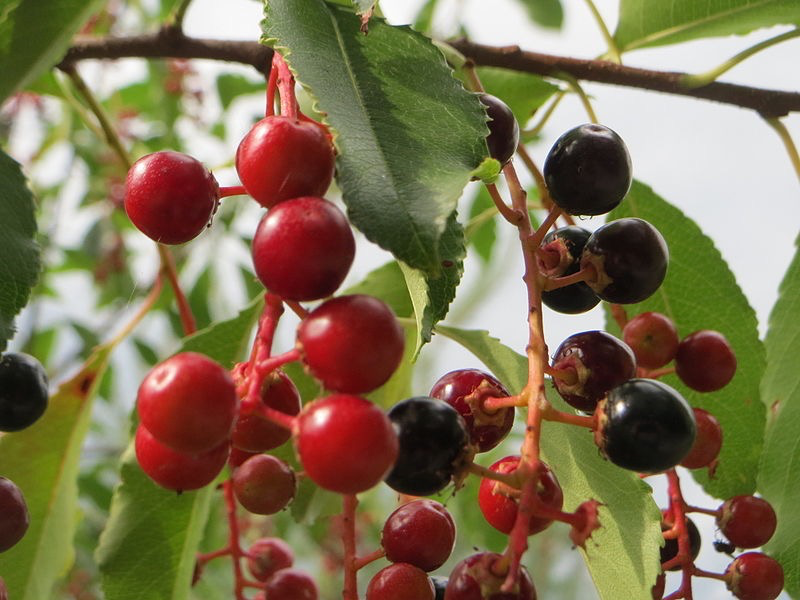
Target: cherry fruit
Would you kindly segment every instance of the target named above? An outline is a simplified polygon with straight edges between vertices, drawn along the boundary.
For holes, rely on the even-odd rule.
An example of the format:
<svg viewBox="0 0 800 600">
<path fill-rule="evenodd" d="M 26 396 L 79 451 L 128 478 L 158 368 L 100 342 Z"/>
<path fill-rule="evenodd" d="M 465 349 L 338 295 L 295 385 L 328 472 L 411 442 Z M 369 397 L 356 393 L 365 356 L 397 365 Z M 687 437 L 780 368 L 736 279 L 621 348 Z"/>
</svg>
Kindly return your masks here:
<svg viewBox="0 0 800 600">
<path fill-rule="evenodd" d="M 517 149 L 520 134 L 519 125 L 511 110 L 506 103 L 495 96 L 485 93 L 479 93 L 478 98 L 485 107 L 489 120 L 487 124 L 490 132 L 486 139 L 487 146 L 491 157 L 497 160 L 503 165 L 510 161 Z"/>
<path fill-rule="evenodd" d="M 14 432 L 27 428 L 39 419 L 46 409 L 48 404 L 48 380 L 43 367 L 39 361 L 30 355 L 9 352 L 0 356 L 0 431 L 7 432 Z"/>
<path fill-rule="evenodd" d="M 318 600 L 319 596 L 317 586 L 311 577 L 305 572 L 292 568 L 278 570 L 265 582 L 265 597 L 269 600 Z"/>
<path fill-rule="evenodd" d="M 294 561 L 294 555 L 290 546 L 284 541 L 278 538 L 260 538 L 253 542 L 247 552 L 247 561 L 248 569 L 254 578 L 265 583 L 277 571 L 291 567 Z"/>
<path fill-rule="evenodd" d="M 575 226 L 567 226 L 550 232 L 544 239 L 538 253 L 540 272 L 547 276 L 556 278 L 570 275 L 576 273 L 580 268 L 580 261 L 584 247 L 591 234 L 588 230 Z M 585 312 L 593 308 L 600 302 L 599 298 L 585 282 L 581 281 L 564 287 L 542 292 L 542 300 L 544 304 L 553 310 L 566 314 L 577 314 Z"/>
<path fill-rule="evenodd" d="M 762 546 L 770 540 L 777 527 L 777 517 L 770 503 L 762 498 L 750 495 L 739 495 L 726 500 L 719 509 L 716 522 L 722 534 L 733 544 L 739 548 L 757 548 Z"/>
<path fill-rule="evenodd" d="M 182 244 L 195 238 L 207 227 L 218 204 L 219 192 L 216 179 L 199 161 L 185 154 L 172 151 L 161 151 L 144 156 L 135 162 L 128 172 L 126 183 L 124 203 L 126 212 L 132 223 L 143 233 L 155 241 L 165 244 Z"/>
<path fill-rule="evenodd" d="M 780 563 L 768 556 L 758 552 L 750 552 L 739 555 L 728 566 L 725 573 L 728 578 L 727 587 L 738 600 L 775 600 L 780 594 L 783 588 L 784 580 L 784 574 Z"/>
<path fill-rule="evenodd" d="M 366 600 L 435 600 L 435 591 L 432 582 L 425 571 L 413 565 L 401 562 L 390 565 L 377 572 L 369 582 L 366 593 Z"/>
<path fill-rule="evenodd" d="M 690 451 L 681 462 L 681 466 L 691 469 L 695 469 L 710 466 L 717 458 L 721 449 L 723 436 L 722 429 L 717 419 L 707 411 L 695 407 L 693 410 L 695 417 L 697 432 L 695 440 Z"/>
<path fill-rule="evenodd" d="M 233 472 L 232 483 L 235 495 L 239 502 L 245 509 L 254 514 L 267 515 L 275 514 L 287 506 L 294 496 L 295 492 L 295 474 L 289 465 L 274 456 L 263 454 L 259 454 L 248 459 Z"/>
<path fill-rule="evenodd" d="M 676 372 L 682 382 L 692 389 L 701 392 L 711 392 L 721 389 L 730 382 L 736 372 L 737 362 L 734 352 L 726 338 L 720 332 L 709 330 L 700 330 L 689 335 L 680 341 L 675 359 Z"/>
<path fill-rule="evenodd" d="M 472 555 L 458 563 L 450 575 L 445 593 L 444 600 L 536 600 L 537 595 L 528 571 L 524 566 L 520 568 L 519 580 L 513 591 L 507 592 L 501 591 L 501 587 L 505 580 L 508 568 L 500 569 L 496 566 L 504 559 L 500 554 L 489 552 L 481 552 Z"/>
<path fill-rule="evenodd" d="M 267 419 L 256 411 L 248 414 L 240 414 L 236 420 L 231 436 L 232 443 L 234 448 L 250 452 L 264 452 L 278 447 L 290 439 L 292 433 L 287 429 Z M 292 416 L 298 415 L 301 408 L 301 400 L 299 392 L 289 377 L 282 371 L 273 371 L 265 380 L 261 392 L 261 401 L 265 406 Z"/>
<path fill-rule="evenodd" d="M 677 330 L 674 323 L 669 317 L 657 312 L 645 312 L 636 316 L 625 325 L 622 332 L 623 339 L 631 348 L 636 358 L 637 366 L 648 369 L 656 369 L 664 366 L 674 359 L 678 349 L 679 340 Z"/>
<path fill-rule="evenodd" d="M 4 477 L 0 477 L 0 552 L 5 552 L 18 543 L 24 536 L 29 526 L 29 512 L 22 492 L 16 484 Z"/>
<path fill-rule="evenodd" d="M 238 147 L 235 160 L 237 172 L 248 194 L 265 207 L 271 207 L 284 200 L 306 196 L 323 196 L 333 179 L 334 167 L 334 155 L 333 146 L 322 128 L 316 124 L 283 116 L 268 116 L 256 123 L 245 136 Z"/>
<path fill-rule="evenodd" d="M 387 519 L 383 527 L 381 542 L 388 560 L 395 563 L 409 563 L 427 572 L 433 571 L 443 565 L 449 557 L 454 547 L 456 531 L 453 519 L 442 504 L 433 500 L 422 499 L 412 501 L 397 508 Z"/>
<path fill-rule="evenodd" d="M 285 299 L 298 301 L 317 300 L 331 295 L 342 283 L 352 264 L 355 252 L 355 241 L 347 218 L 334 204 L 322 198 L 306 196 L 285 201 L 271 208 L 261 220 L 252 243 L 253 262 L 257 276 L 267 289 Z"/>
</svg>

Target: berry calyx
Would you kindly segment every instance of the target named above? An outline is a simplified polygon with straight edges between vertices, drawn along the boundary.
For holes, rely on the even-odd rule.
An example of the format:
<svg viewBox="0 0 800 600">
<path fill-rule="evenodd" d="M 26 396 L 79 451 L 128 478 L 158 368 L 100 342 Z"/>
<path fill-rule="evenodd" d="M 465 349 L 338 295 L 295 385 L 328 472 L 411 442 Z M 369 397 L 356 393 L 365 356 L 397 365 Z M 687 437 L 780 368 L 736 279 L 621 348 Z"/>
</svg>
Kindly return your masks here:
<svg viewBox="0 0 800 600">
<path fill-rule="evenodd" d="M 491 157 L 497 160 L 503 165 L 510 161 L 516 151 L 519 141 L 519 124 L 507 104 L 495 96 L 485 93 L 480 93 L 478 97 L 480 101 L 486 108 L 486 112 L 489 119 L 487 123 L 490 132 L 486 139 L 487 146 Z"/>
<path fill-rule="evenodd" d="M 725 574 L 727 578 L 727 588 L 740 600 L 775 600 L 780 594 L 783 588 L 784 580 L 784 574 L 780 563 L 768 556 L 758 552 L 750 552 L 739 555 L 727 568 Z"/>
<path fill-rule="evenodd" d="M 372 296 L 357 294 L 337 297 L 326 301 L 311 312 L 298 327 L 297 341 L 308 369 L 327 389 L 349 393 L 366 393 L 385 383 L 394 372 L 402 359 L 405 343 L 405 336 L 390 307 L 382 301 Z"/>
<path fill-rule="evenodd" d="M 259 581 L 265 582 L 277 571 L 291 567 L 294 561 L 294 555 L 290 546 L 284 541 L 278 538 L 260 538 L 253 542 L 247 552 L 247 566 L 252 576 Z"/>
<path fill-rule="evenodd" d="M 709 330 L 701 330 L 693 333 L 681 340 L 676 353 L 675 362 L 676 373 L 684 384 L 694 390 L 702 392 L 711 392 L 721 389 L 730 382 L 736 372 L 737 362 L 732 348 L 727 340 L 720 332 Z"/>
<path fill-rule="evenodd" d="M 30 355 L 18 353 L 9 352 L 0 356 L 0 431 L 7 432 L 14 432 L 27 428 L 39 419 L 46 409 L 48 404 L 48 380 L 43 367 L 39 361 Z"/>
<path fill-rule="evenodd" d="M 503 568 L 499 566 L 502 561 L 502 555 L 491 552 L 481 552 L 472 555 L 458 563 L 450 575 L 445 594 L 445 600 L 536 600 L 537 596 L 533 583 L 527 570 L 523 565 L 520 570 L 519 580 L 514 590 L 505 593 L 500 589 L 506 578 L 508 567 Z"/>
<path fill-rule="evenodd" d="M 278 447 L 290 439 L 292 433 L 287 429 L 267 419 L 256 411 L 252 413 L 240 414 L 236 420 L 231 436 L 231 440 L 234 448 L 250 452 L 264 452 Z M 301 408 L 301 400 L 299 392 L 289 377 L 283 371 L 277 370 L 267 375 L 261 390 L 261 402 L 265 406 L 292 416 L 298 415 Z"/>
<path fill-rule="evenodd" d="M 426 572 L 432 571 L 444 564 L 449 557 L 454 547 L 456 531 L 453 519 L 442 504 L 433 500 L 422 499 L 412 501 L 399 507 L 387 518 L 382 531 L 381 543 L 386 553 L 386 558 L 393 563 L 409 563 Z"/>
<path fill-rule="evenodd" d="M 489 374 L 477 369 L 460 369 L 445 374 L 434 384 L 429 395 L 443 401 L 455 408 L 464 420 L 468 430 L 471 444 L 475 446 L 478 453 L 487 451 L 497 446 L 507 435 L 513 425 L 515 412 L 513 407 L 502 408 L 491 412 L 483 408 L 484 400 L 489 397 L 506 397 L 510 394 L 499 381 Z"/>
<path fill-rule="evenodd" d="M 357 396 L 342 394 L 337 394 L 315 400 L 306 406 L 299 416 L 297 422 L 297 449 L 306 474 L 321 487 L 344 494 L 356 494 L 372 488 L 384 478 L 394 464 L 398 454 L 398 437 L 390 421 L 382 410 L 368 400 Z"/>
<path fill-rule="evenodd" d="M 336 206 L 323 198 L 306 196 L 288 200 L 272 207 L 261 220 L 252 243 L 253 262 L 257 276 L 267 289 L 285 299 L 298 301 L 317 300 L 331 295 L 344 280 L 353 262 L 355 251 L 355 242 L 348 220 Z"/>
<path fill-rule="evenodd" d="M 156 366 L 146 375 L 139 388 L 137 396 L 137 408 L 142 426 L 160 442 L 179 452 L 193 454 L 206 452 L 228 440 L 238 411 L 238 396 L 230 373 L 218 363 L 204 355 L 192 352 L 184 352 L 175 355 Z"/>
<path fill-rule="evenodd" d="M 640 473 L 656 473 L 676 466 L 688 453 L 695 439 L 696 427 L 693 411 L 686 401 L 676 390 L 661 382 L 649 379 L 632 379 L 612 389 L 598 405 L 596 413 L 595 442 L 605 457 L 618 466 Z"/>
<path fill-rule="evenodd" d="M 0 552 L 4 552 L 18 543 L 24 536 L 29 526 L 29 512 L 22 492 L 16 484 L 4 477 L 0 477 Z"/>
<path fill-rule="evenodd" d="M 435 591 L 432 583 L 426 572 L 415 566 L 407 563 L 395 563 L 380 570 L 369 582 L 366 593 L 366 600 L 435 600 Z"/>
<path fill-rule="evenodd" d="M 721 450 L 723 435 L 721 426 L 716 418 L 705 410 L 695 407 L 693 410 L 695 417 L 697 432 L 694 444 L 685 458 L 681 461 L 680 465 L 690 469 L 702 468 L 708 466 L 712 468 Z"/>
<path fill-rule="evenodd" d="M 165 244 L 182 244 L 195 238 L 207 227 L 218 204 L 219 191 L 216 179 L 199 161 L 185 154 L 172 151 L 161 151 L 144 156 L 135 162 L 128 172 L 126 183 L 124 203 L 126 212 L 131 221 L 140 231 L 153 240 Z"/>
<path fill-rule="evenodd" d="M 762 498 L 750 495 L 739 495 L 726 500 L 720 507 L 716 522 L 722 534 L 733 544 L 739 548 L 757 548 L 762 546 L 770 540 L 777 527 L 777 517 L 770 503 Z"/>
<path fill-rule="evenodd" d="M 271 207 L 284 200 L 306 196 L 323 196 L 333 179 L 334 167 L 334 154 L 332 145 L 322 128 L 311 122 L 273 115 L 257 121 L 243 139 L 238 147 L 235 160 L 237 172 L 248 194 L 265 207 Z"/>
<path fill-rule="evenodd" d="M 678 349 L 679 340 L 677 330 L 672 319 L 660 313 L 654 312 L 644 312 L 631 319 L 623 328 L 622 337 L 634 353 L 638 366 L 647 369 L 656 369 L 664 366 L 674 359 Z"/>
<path fill-rule="evenodd" d="M 318 600 L 319 596 L 317 586 L 311 577 L 304 572 L 293 568 L 278 570 L 265 584 L 265 597 L 269 600 Z"/>
<path fill-rule="evenodd" d="M 701 535 L 696 525 L 690 518 L 686 517 L 685 522 L 690 544 L 690 557 L 693 562 L 699 554 L 701 547 Z M 664 545 L 660 550 L 660 561 L 662 565 L 674 559 L 679 554 L 679 543 L 677 538 L 667 538 Z M 662 531 L 669 531 L 673 526 L 673 522 L 667 510 L 662 510 L 662 521 L 661 525 Z M 668 571 L 677 571 L 681 569 L 681 564 L 669 567 Z"/>
<path fill-rule="evenodd" d="M 538 259 L 540 272 L 546 276 L 555 278 L 571 275 L 579 271 L 582 252 L 591 234 L 588 230 L 575 226 L 567 226 L 548 233 L 538 251 Z M 585 312 L 591 309 L 599 303 L 600 299 L 586 283 L 582 281 L 567 286 L 542 292 L 542 302 L 551 309 L 564 314 L 577 314 Z"/>
<path fill-rule="evenodd" d="M 619 204 L 627 193 L 632 181 L 630 156 L 624 143 L 618 134 L 609 128 L 598 124 L 584 124 L 568 131 L 559 138 L 549 152 L 544 163 L 543 173 L 551 199 L 566 213 L 574 215 L 600 215 L 609 212 Z"/>
<path fill-rule="evenodd" d="M 265 454 L 259 454 L 248 459 L 235 470 L 232 479 L 232 483 L 235 495 L 240 504 L 251 513 L 263 515 L 275 514 L 287 506 L 294 496 L 295 492 L 295 475 L 290 466 L 276 457 Z"/>
</svg>

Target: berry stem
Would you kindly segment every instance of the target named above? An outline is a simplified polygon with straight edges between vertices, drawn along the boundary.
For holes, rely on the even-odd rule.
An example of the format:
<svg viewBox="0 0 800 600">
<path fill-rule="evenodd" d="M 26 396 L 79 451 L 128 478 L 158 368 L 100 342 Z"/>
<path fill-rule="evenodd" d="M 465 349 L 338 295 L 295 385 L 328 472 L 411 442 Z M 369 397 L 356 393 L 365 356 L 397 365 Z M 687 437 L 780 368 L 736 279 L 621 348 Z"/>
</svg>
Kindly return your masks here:
<svg viewBox="0 0 800 600">
<path fill-rule="evenodd" d="M 505 220 L 514 225 L 519 227 L 524 221 L 525 217 L 516 210 L 507 205 L 500 194 L 495 184 L 486 184 L 486 187 L 498 211 Z"/>
<path fill-rule="evenodd" d="M 137 311 L 120 332 L 115 335 L 109 343 L 109 346 L 114 346 L 118 344 L 131 334 L 157 301 L 163 289 L 163 271 L 159 271 L 150 291 Z"/>
<path fill-rule="evenodd" d="M 282 300 L 296 315 L 302 319 L 304 319 L 309 315 L 309 311 L 302 306 L 299 302 L 291 300 Z"/>
<path fill-rule="evenodd" d="M 528 170 L 534 179 L 536 184 L 542 206 L 548 210 L 552 209 L 555 205 L 551 198 L 545 182 L 543 174 L 532 158 L 522 143 L 517 147 L 517 153 Z M 565 214 L 561 215 L 571 224 L 574 224 L 570 215 Z"/>
<path fill-rule="evenodd" d="M 275 114 L 275 97 L 278 75 L 278 70 L 275 68 L 271 68 L 270 71 L 267 85 L 266 98 L 265 117 L 272 116 Z"/>
<path fill-rule="evenodd" d="M 378 548 L 372 552 L 361 557 L 357 557 L 354 561 L 354 566 L 356 570 L 359 570 L 365 566 L 377 560 L 386 556 L 386 551 L 382 548 Z"/>
<path fill-rule="evenodd" d="M 570 275 L 556 278 L 546 278 L 544 288 L 546 291 L 550 291 L 561 288 L 584 281 L 591 280 L 594 275 L 594 269 L 590 267 L 580 269 L 580 270 L 575 273 Z"/>
<path fill-rule="evenodd" d="M 549 230 L 556 222 L 562 211 L 558 206 L 553 206 L 549 211 L 548 215 L 531 237 L 529 240 L 529 248 L 534 252 L 538 249 Z"/>
<path fill-rule="evenodd" d="M 162 266 L 175 295 L 180 318 L 185 335 L 190 335 L 197 330 L 196 322 L 187 298 L 184 293 L 178 280 L 177 271 L 173 257 L 168 248 L 162 244 L 157 244 L 159 255 L 161 259 Z"/>
<path fill-rule="evenodd" d="M 629 319 L 626 311 L 623 305 L 618 304 L 614 303 L 610 303 L 609 308 L 612 316 L 620 329 L 624 329 Z"/>
<path fill-rule="evenodd" d="M 691 577 L 695 570 L 691 553 L 691 548 L 688 529 L 686 522 L 686 504 L 683 498 L 679 478 L 674 468 L 666 472 L 668 481 L 669 513 L 673 523 L 673 527 L 677 532 L 678 552 L 673 562 L 681 565 L 682 577 L 680 588 L 669 597 L 682 598 L 693 600 Z"/>
<path fill-rule="evenodd" d="M 343 498 L 342 527 L 342 538 L 344 550 L 344 583 L 342 593 L 343 600 L 358 600 L 357 581 L 357 570 L 355 520 L 358 501 L 356 495 L 352 494 L 345 494 Z"/>
<path fill-rule="evenodd" d="M 674 366 L 661 367 L 663 368 L 655 369 L 651 370 L 641 369 L 639 376 L 648 378 L 653 379 L 657 379 L 666 375 L 672 374 L 676 370 Z"/>
<path fill-rule="evenodd" d="M 684 510 L 687 513 L 693 512 L 696 513 L 704 514 L 715 517 L 715 518 L 719 516 L 721 512 L 719 508 L 715 509 L 709 509 L 701 507 L 689 505 L 686 505 Z"/>
<path fill-rule="evenodd" d="M 229 532 L 228 548 L 232 557 L 232 562 L 234 578 L 234 591 L 236 600 L 245 600 L 244 595 L 245 579 L 243 575 L 240 560 L 245 554 L 239 543 L 239 526 L 236 514 L 236 501 L 234 492 L 232 479 L 228 478 L 223 484 L 223 490 L 226 508 Z"/>
<path fill-rule="evenodd" d="M 244 187 L 240 185 L 238 186 L 228 186 L 219 188 L 219 198 L 222 198 L 239 195 L 246 195 L 247 193 Z"/>
<path fill-rule="evenodd" d="M 485 412 L 491 414 L 503 408 L 512 407 L 518 407 L 525 406 L 527 403 L 523 397 L 519 395 L 503 397 L 488 397 L 483 400 L 481 407 Z"/>
<path fill-rule="evenodd" d="M 590 429 L 594 429 L 596 425 L 594 417 L 574 414 L 561 411 L 555 408 L 548 403 L 542 410 L 542 418 L 545 420 L 563 423 Z"/>
<path fill-rule="evenodd" d="M 489 479 L 503 483 L 515 489 L 519 488 L 520 481 L 516 472 L 512 473 L 502 473 L 488 468 L 473 462 L 470 462 L 467 467 L 467 471 L 480 477 L 487 479 Z"/>
<path fill-rule="evenodd" d="M 276 69 L 278 73 L 277 80 L 277 85 L 280 91 L 281 115 L 293 119 L 297 119 L 297 102 L 294 89 L 294 78 L 288 66 L 279 53 L 275 52 L 273 56 L 273 69 Z"/>
</svg>

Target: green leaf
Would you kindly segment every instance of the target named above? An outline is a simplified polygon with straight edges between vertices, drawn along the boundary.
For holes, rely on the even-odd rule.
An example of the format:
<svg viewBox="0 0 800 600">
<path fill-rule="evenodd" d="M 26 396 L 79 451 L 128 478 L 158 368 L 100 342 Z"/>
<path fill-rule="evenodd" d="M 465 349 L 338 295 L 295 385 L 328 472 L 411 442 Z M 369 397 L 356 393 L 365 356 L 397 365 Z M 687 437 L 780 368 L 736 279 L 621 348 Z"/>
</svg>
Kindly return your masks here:
<svg viewBox="0 0 800 600">
<path fill-rule="evenodd" d="M 259 81 L 255 81 L 250 78 L 241 75 L 228 73 L 223 73 L 218 76 L 216 82 L 217 90 L 223 110 L 226 110 L 235 99 L 248 94 L 259 93 L 263 93 L 265 88 L 263 80 Z"/>
<path fill-rule="evenodd" d="M 396 261 L 391 261 L 367 274 L 361 282 L 347 289 L 344 294 L 368 294 L 379 298 L 388 304 L 398 317 L 410 317 L 414 310 L 402 270 Z"/>
<path fill-rule="evenodd" d="M 70 566 L 74 559 L 73 541 L 79 513 L 78 500 L 78 480 L 81 449 L 89 427 L 93 401 L 107 366 L 111 348 L 107 346 L 98 349 L 75 376 L 61 385 L 51 398 L 45 414 L 30 427 L 22 431 L 0 436 L 0 473 L 17 484 L 24 494 L 30 515 L 30 526 L 22 540 L 10 550 L 0 554 L 0 571 L 7 585 L 10 597 L 16 600 L 39 600 L 52 597 L 54 584 Z"/>
<path fill-rule="evenodd" d="M 673 374 L 662 379 L 680 391 L 691 404 L 709 411 L 717 417 L 724 432 L 723 446 L 714 478 L 710 480 L 705 470 L 693 470 L 694 477 L 710 495 L 721 498 L 753 492 L 762 443 L 765 408 L 759 398 L 759 383 L 765 367 L 765 354 L 758 333 L 756 316 L 727 265 L 713 243 L 692 220 L 640 182 L 635 181 L 628 195 L 621 205 L 608 216 L 609 220 L 625 217 L 639 217 L 653 224 L 666 239 L 670 252 L 670 261 L 666 279 L 658 291 L 643 303 L 625 306 L 629 317 L 647 311 L 661 312 L 673 319 L 682 337 L 700 329 L 709 329 L 721 332 L 731 344 L 737 356 L 737 372 L 731 383 L 716 393 L 700 393 L 690 390 Z M 608 318 L 608 330 L 618 335 L 619 329 L 614 321 Z"/>
<path fill-rule="evenodd" d="M 531 19 L 536 23 L 544 27 L 558 29 L 562 28 L 564 13 L 560 0 L 518 0 L 527 11 Z"/>
<path fill-rule="evenodd" d="M 649 598 L 651 587 L 660 571 L 659 548 L 662 542 L 660 511 L 653 501 L 649 486 L 634 474 L 619 468 L 601 458 L 590 432 L 582 428 L 559 423 L 543 422 L 541 438 L 541 456 L 556 474 L 564 492 L 564 510 L 573 510 L 582 502 L 592 498 L 601 502 L 600 516 L 602 527 L 593 533 L 583 554 L 601 598 L 611 600 L 622 598 Z M 527 358 L 515 352 L 484 331 L 473 331 L 441 326 L 436 330 L 474 353 L 513 394 L 519 392 L 526 384 L 528 367 Z M 560 411 L 570 409 L 555 393 L 549 398 Z"/>
<path fill-rule="evenodd" d="M 315 0 L 271 0 L 267 3 L 263 37 L 283 54 L 303 85 L 308 86 L 327 122 L 332 128 L 338 148 L 337 166 L 338 180 L 351 222 L 370 239 L 413 268 L 437 275 L 441 269 L 440 242 L 460 195 L 471 173 L 488 153 L 485 140 L 488 131 L 482 106 L 474 94 L 465 91 L 447 66 L 440 51 L 428 39 L 406 26 L 393 28 L 377 17 L 372 19 L 368 36 L 359 32 L 359 18 L 350 11 Z"/>
<path fill-rule="evenodd" d="M 60 0 L 56 2 L 42 2 L 38 0 L 13 0 L 0 9 L 0 70 L 3 74 L 0 84 L 0 101 L 37 78 L 40 74 L 54 65 L 63 57 L 73 36 L 96 9 L 103 4 L 103 0 Z"/>
<path fill-rule="evenodd" d="M 426 0 L 415 17 L 413 27 L 420 32 L 430 32 L 432 25 L 434 13 L 438 2 L 438 0 Z"/>
<path fill-rule="evenodd" d="M 183 600 L 188 598 L 196 553 L 204 531 L 215 489 L 213 484 L 197 491 L 180 494 L 158 487 L 138 467 L 132 442 L 123 456 L 121 470 L 121 482 L 115 490 L 108 521 L 95 554 L 100 570 L 106 600 L 121 600 L 145 598 L 149 600 Z M 186 339 L 181 351 L 201 352 L 226 366 L 232 365 L 241 355 L 249 340 L 251 331 L 260 312 L 262 298 L 257 298 L 235 318 L 218 323 Z"/>
<path fill-rule="evenodd" d="M 524 126 L 536 110 L 542 106 L 552 95 L 558 91 L 559 87 L 538 76 L 502 68 L 488 67 L 480 67 L 477 71 L 483 85 L 487 92 L 501 99 L 509 106 L 520 125 Z"/>
<path fill-rule="evenodd" d="M 497 225 L 495 218 L 497 211 L 486 186 L 480 186 L 478 192 L 472 202 L 469 215 L 470 220 L 465 232 L 465 236 L 474 247 L 478 255 L 485 265 L 490 262 L 496 238 Z"/>
<path fill-rule="evenodd" d="M 778 529 L 766 549 L 780 561 L 784 569 L 786 590 L 794 597 L 800 596 L 800 521 L 797 517 L 797 506 L 800 501 L 800 479 L 797 472 L 800 450 L 797 441 L 800 428 L 800 371 L 797 367 L 797 358 L 800 354 L 800 331 L 797 326 L 797 319 L 800 314 L 800 250 L 798 250 L 780 286 L 779 297 L 770 315 L 769 326 L 765 341 L 767 364 L 761 386 L 763 400 L 770 409 L 758 478 L 759 490 L 775 509 L 778 519 Z M 800 237 L 795 244 L 800 247 Z"/>
<path fill-rule="evenodd" d="M 27 303 L 31 289 L 36 282 L 40 266 L 39 248 L 34 239 L 37 230 L 34 214 L 35 207 L 33 196 L 27 187 L 25 178 L 19 165 L 4 152 L 0 151 L 0 232 L 0 314 L 0 352 L 6 348 L 7 340 L 13 336 L 14 330 L 13 320 L 15 316 Z"/>
<path fill-rule="evenodd" d="M 800 25 L 800 4 L 795 0 L 684 0 L 621 0 L 619 21 L 614 36 L 619 48 L 624 51 L 644 47 L 670 44 L 709 37 L 748 33 L 756 29 L 784 24 Z"/>
</svg>

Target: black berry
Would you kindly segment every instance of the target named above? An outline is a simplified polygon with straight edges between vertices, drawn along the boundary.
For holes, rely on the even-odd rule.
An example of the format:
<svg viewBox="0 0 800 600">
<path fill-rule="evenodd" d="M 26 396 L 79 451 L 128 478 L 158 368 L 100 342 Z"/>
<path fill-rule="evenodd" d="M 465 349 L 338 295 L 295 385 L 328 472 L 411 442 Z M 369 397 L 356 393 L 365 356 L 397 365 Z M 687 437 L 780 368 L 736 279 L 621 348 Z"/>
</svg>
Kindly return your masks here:
<svg viewBox="0 0 800 600">
<path fill-rule="evenodd" d="M 11 432 L 18 431 L 32 425 L 44 412 L 48 403 L 48 381 L 44 369 L 38 360 L 26 354 L 12 353 L 6 353 L 0 359 L 0 431 Z"/>
<path fill-rule="evenodd" d="M 567 226 L 551 232 L 545 237 L 539 251 L 539 264 L 541 272 L 550 277 L 560 277 L 570 275 L 577 272 L 580 268 L 580 261 L 583 250 L 591 234 L 588 230 L 575 226 Z M 542 300 L 545 305 L 558 312 L 568 314 L 577 314 L 585 312 L 591 309 L 599 303 L 600 299 L 585 282 L 579 282 L 574 284 L 542 293 Z"/>
<path fill-rule="evenodd" d="M 699 554 L 701 546 L 701 535 L 696 525 L 690 518 L 686 517 L 686 524 L 690 545 L 691 560 L 695 560 Z M 662 565 L 676 557 L 679 551 L 679 544 L 677 538 L 665 539 L 665 545 L 660 548 L 660 561 Z M 662 511 L 662 531 L 666 531 L 672 528 L 673 524 L 669 517 L 666 514 L 667 511 Z M 678 571 L 682 566 L 676 565 L 667 570 L 674 571 Z"/>
<path fill-rule="evenodd" d="M 491 157 L 503 164 L 507 163 L 513 156 L 516 151 L 519 141 L 519 126 L 510 108 L 500 99 L 490 94 L 480 93 L 479 99 L 486 107 L 486 111 L 489 118 L 488 125 L 490 132 L 486 139 Z"/>
</svg>

